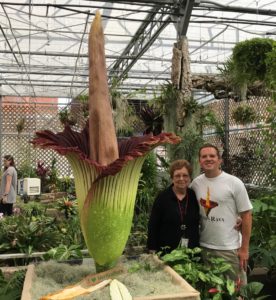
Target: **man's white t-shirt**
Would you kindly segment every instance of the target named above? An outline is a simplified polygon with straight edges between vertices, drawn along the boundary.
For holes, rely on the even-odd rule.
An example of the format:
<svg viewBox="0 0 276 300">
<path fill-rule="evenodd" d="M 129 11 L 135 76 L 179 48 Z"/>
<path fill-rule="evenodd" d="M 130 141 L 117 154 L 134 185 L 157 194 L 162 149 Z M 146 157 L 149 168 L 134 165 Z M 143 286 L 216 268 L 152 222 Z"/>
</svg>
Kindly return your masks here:
<svg viewBox="0 0 276 300">
<path fill-rule="evenodd" d="M 200 245 L 207 248 L 222 250 L 231 250 L 240 248 L 241 244 L 241 234 L 234 228 L 239 213 L 253 209 L 245 187 L 243 183 L 239 178 L 224 172 L 222 172 L 219 176 L 212 178 L 208 178 L 203 174 L 194 179 L 191 185 L 192 189 L 195 191 L 200 208 L 201 221 L 200 238 Z"/>
</svg>

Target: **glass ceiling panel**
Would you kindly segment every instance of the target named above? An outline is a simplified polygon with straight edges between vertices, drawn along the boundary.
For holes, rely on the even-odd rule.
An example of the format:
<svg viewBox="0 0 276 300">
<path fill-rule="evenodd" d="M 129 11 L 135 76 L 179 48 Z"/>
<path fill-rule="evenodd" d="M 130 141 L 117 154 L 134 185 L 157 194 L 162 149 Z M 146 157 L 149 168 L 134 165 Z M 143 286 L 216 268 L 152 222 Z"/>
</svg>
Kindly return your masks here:
<svg viewBox="0 0 276 300">
<path fill-rule="evenodd" d="M 276 30 L 276 2 L 271 0 L 213 1 L 161 1 L 117 1 L 94 1 L 72 0 L 65 1 L 51 0 L 45 1 L 41 0 L 25 1 L 0 1 L 0 24 L 1 28 L 0 49 L 0 81 L 2 95 L 7 95 L 41 97 L 61 97 L 72 98 L 87 91 L 88 83 L 88 34 L 95 12 L 99 9 L 102 15 L 104 29 L 106 41 L 106 58 L 111 82 L 115 75 L 121 74 L 125 69 L 129 68 L 121 85 L 122 90 L 127 94 L 140 89 L 146 89 L 148 94 L 152 93 L 153 89 L 170 79 L 172 51 L 173 45 L 176 41 L 178 35 L 176 30 L 177 22 L 183 18 L 183 8 L 189 2 L 194 2 L 187 30 L 191 63 L 192 74 L 216 74 L 218 65 L 222 63 L 230 56 L 232 49 L 237 42 L 255 37 L 269 37 L 275 40 Z M 132 45 L 132 52 L 124 52 L 126 47 Z"/>
</svg>

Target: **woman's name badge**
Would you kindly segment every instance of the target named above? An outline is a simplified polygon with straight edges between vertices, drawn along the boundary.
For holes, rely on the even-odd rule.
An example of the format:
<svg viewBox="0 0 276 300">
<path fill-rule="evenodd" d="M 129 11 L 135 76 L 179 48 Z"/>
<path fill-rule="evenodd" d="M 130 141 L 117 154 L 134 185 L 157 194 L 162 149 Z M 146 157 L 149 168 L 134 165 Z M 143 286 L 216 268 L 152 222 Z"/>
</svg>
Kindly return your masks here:
<svg viewBox="0 0 276 300">
<path fill-rule="evenodd" d="M 182 224 L 180 227 L 181 230 L 184 231 L 186 230 L 186 225 Z"/>
<path fill-rule="evenodd" d="M 189 239 L 183 238 L 182 237 L 180 243 L 181 247 L 186 247 L 187 249 L 188 245 Z"/>
</svg>

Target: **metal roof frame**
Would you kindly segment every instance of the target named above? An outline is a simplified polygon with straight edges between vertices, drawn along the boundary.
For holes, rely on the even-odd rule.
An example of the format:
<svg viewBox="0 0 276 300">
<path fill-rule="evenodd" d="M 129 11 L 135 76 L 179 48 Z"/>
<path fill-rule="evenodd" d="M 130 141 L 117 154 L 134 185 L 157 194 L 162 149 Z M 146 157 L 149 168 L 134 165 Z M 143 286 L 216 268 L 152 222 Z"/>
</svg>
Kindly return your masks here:
<svg viewBox="0 0 276 300">
<path fill-rule="evenodd" d="M 101 10 L 106 38 L 106 56 L 110 82 L 116 81 L 120 83 L 122 90 L 130 92 L 140 87 L 150 90 L 170 79 L 170 62 L 173 43 L 181 36 L 187 35 L 191 54 L 191 68 L 193 73 L 216 73 L 216 66 L 222 63 L 228 58 L 235 43 L 241 40 L 258 36 L 276 38 L 276 2 L 269 0 L 258 1 L 259 6 L 251 0 L 237 1 L 223 0 L 219 2 L 199 0 L 108 1 L 56 0 L 25 0 L 25 2 L 15 1 L 0 1 L 0 76 L 1 94 L 22 97 L 58 97 L 73 98 L 86 91 L 88 86 L 87 41 L 89 26 L 97 9 Z"/>
</svg>

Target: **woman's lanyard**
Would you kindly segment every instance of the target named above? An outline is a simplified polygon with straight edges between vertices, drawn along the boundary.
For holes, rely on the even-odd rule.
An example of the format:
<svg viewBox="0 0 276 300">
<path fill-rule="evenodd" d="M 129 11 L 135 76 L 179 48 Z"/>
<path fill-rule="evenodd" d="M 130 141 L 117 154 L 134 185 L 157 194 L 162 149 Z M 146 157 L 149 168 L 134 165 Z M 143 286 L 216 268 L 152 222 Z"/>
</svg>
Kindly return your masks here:
<svg viewBox="0 0 276 300">
<path fill-rule="evenodd" d="M 185 231 L 186 227 L 183 223 L 184 223 L 184 217 L 186 216 L 187 210 L 189 199 L 188 194 L 188 190 L 186 194 L 186 195 L 187 196 L 182 200 L 183 202 L 186 197 L 186 201 L 185 207 L 184 211 L 181 206 L 180 201 L 181 200 L 177 199 L 178 200 L 178 204 L 180 215 L 181 224 L 180 226 L 181 230 Z"/>
</svg>

